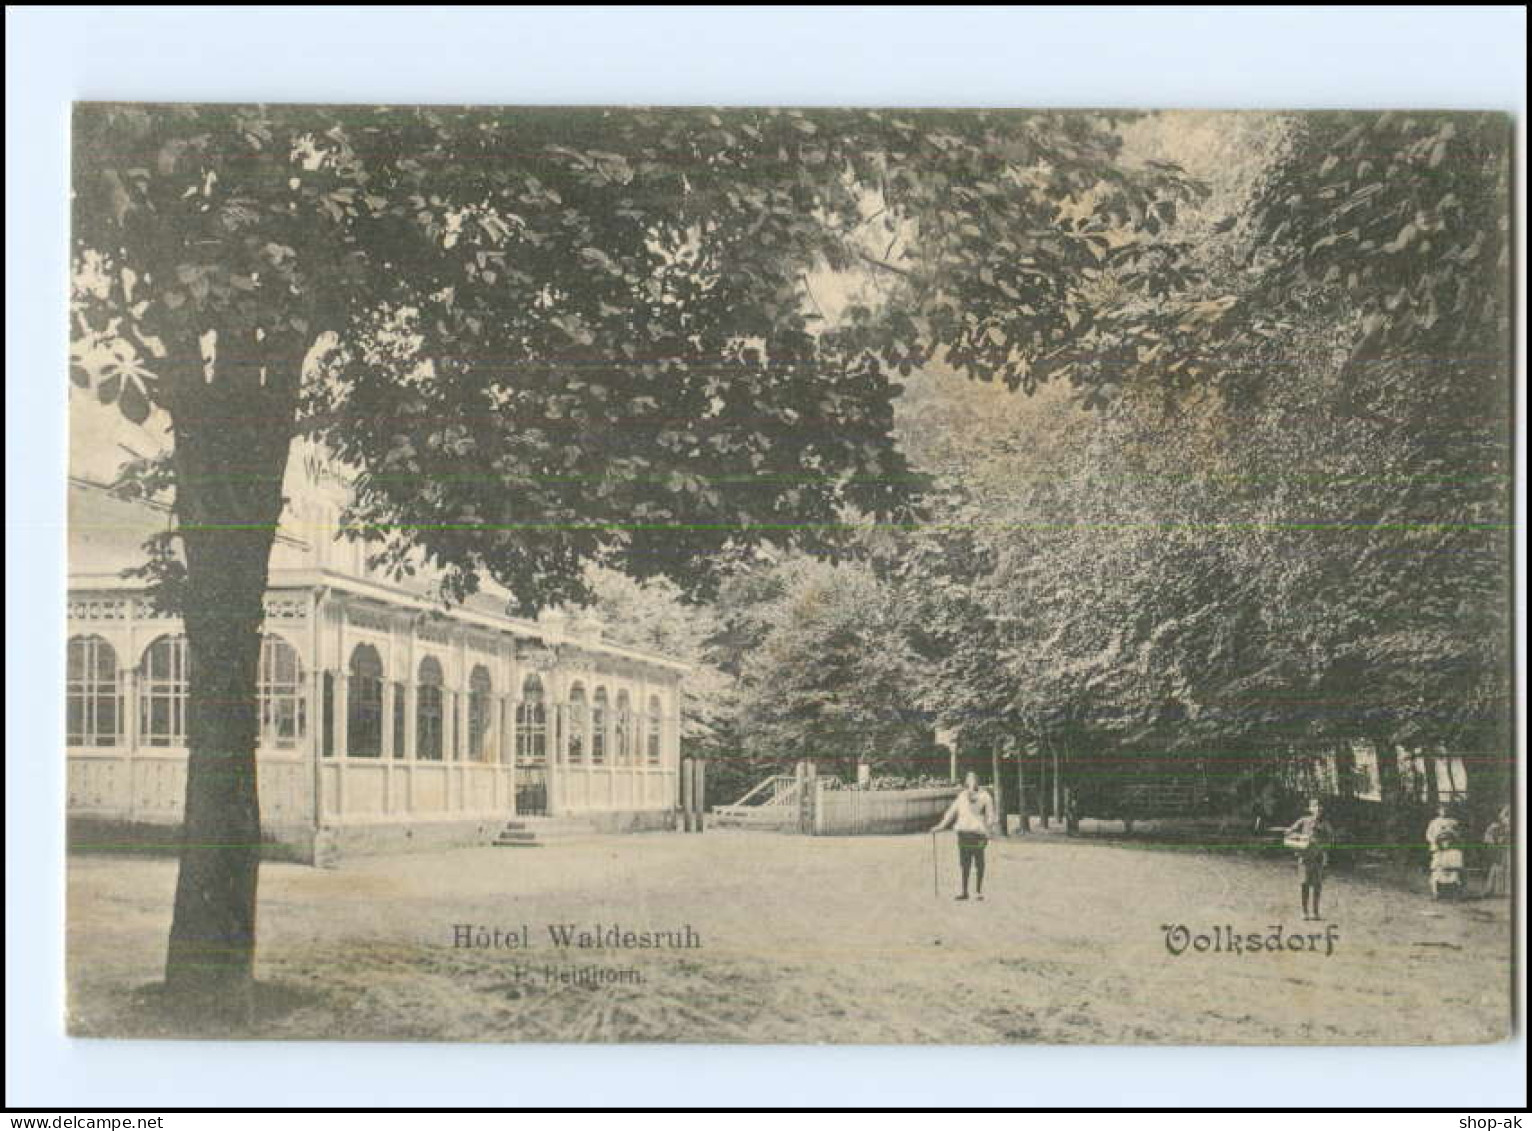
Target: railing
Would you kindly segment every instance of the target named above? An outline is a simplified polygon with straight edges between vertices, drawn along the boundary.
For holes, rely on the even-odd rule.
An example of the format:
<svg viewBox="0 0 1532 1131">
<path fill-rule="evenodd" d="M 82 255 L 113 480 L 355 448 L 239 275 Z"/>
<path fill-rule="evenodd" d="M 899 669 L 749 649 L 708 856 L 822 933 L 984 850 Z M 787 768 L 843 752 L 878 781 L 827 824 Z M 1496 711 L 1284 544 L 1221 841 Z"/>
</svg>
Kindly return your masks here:
<svg viewBox="0 0 1532 1131">
<path fill-rule="evenodd" d="M 778 775 L 763 780 L 732 805 L 716 806 L 711 810 L 715 823 L 723 824 L 746 825 L 753 827 L 794 827 L 798 824 L 803 780 L 792 776 Z"/>
<path fill-rule="evenodd" d="M 788 804 L 795 797 L 800 780 L 791 775 L 778 775 L 766 779 L 759 783 L 732 805 L 719 808 L 735 809 L 752 806 Z"/>
</svg>

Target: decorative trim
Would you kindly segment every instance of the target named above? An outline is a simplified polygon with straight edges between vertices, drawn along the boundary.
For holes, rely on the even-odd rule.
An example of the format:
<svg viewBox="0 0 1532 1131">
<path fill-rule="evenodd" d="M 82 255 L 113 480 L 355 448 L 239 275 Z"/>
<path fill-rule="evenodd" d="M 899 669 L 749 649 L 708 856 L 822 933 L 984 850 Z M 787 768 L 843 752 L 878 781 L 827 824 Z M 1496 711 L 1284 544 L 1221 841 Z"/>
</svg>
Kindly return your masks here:
<svg viewBox="0 0 1532 1131">
<path fill-rule="evenodd" d="M 297 621 L 306 621 L 308 617 L 308 596 L 284 596 L 277 597 L 266 597 L 264 604 L 266 620 Z"/>
<path fill-rule="evenodd" d="M 133 618 L 135 602 L 131 598 L 121 597 L 111 598 L 79 598 L 68 600 L 68 618 L 72 620 L 101 621 L 125 621 Z"/>
<path fill-rule="evenodd" d="M 390 634 L 393 627 L 393 617 L 388 611 L 370 609 L 348 604 L 345 608 L 346 622 L 357 627 Z"/>
</svg>

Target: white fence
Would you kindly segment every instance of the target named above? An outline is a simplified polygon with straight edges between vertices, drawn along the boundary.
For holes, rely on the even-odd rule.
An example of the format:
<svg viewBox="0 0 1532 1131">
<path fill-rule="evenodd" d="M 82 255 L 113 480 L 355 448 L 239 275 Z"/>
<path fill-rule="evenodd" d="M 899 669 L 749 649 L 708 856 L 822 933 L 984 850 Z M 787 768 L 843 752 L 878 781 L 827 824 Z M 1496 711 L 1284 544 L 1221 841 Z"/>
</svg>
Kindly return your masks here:
<svg viewBox="0 0 1532 1131">
<path fill-rule="evenodd" d="M 939 820 L 960 790 L 958 786 L 901 790 L 847 790 L 826 788 L 823 782 L 815 782 L 812 831 L 814 835 L 860 835 L 916 832 L 929 828 Z"/>
<path fill-rule="evenodd" d="M 713 806 L 711 813 L 715 824 L 725 826 L 787 830 L 799 828 L 802 821 L 802 802 L 804 779 L 799 776 L 778 775 L 765 779 L 732 805 Z"/>
</svg>

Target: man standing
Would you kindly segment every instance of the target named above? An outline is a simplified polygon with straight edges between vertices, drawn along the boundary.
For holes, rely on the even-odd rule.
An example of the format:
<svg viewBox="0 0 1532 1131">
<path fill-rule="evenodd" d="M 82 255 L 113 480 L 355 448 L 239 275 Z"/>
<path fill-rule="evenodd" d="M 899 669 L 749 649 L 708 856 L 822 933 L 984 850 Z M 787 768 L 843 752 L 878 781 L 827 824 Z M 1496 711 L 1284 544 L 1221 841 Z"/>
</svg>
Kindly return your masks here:
<svg viewBox="0 0 1532 1131">
<path fill-rule="evenodd" d="M 985 865 L 985 850 L 990 830 L 996 821 L 994 804 L 988 792 L 979 788 L 976 775 L 970 771 L 965 777 L 963 791 L 959 793 L 941 820 L 932 830 L 933 834 L 951 826 L 955 827 L 958 839 L 962 889 L 956 900 L 969 899 L 970 872 L 975 873 L 975 897 L 982 902 Z"/>
<path fill-rule="evenodd" d="M 1333 828 L 1325 817 L 1322 801 L 1316 797 L 1309 801 L 1309 812 L 1286 830 L 1284 844 L 1296 850 L 1304 920 L 1321 920 L 1320 903 L 1328 850 L 1334 839 Z"/>
</svg>

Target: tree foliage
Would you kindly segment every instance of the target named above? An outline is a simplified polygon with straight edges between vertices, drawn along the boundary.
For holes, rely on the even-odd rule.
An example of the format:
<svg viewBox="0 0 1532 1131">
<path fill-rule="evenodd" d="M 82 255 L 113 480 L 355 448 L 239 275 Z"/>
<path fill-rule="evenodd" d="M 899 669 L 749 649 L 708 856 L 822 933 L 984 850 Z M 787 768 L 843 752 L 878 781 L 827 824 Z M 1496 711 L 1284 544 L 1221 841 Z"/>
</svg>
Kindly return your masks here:
<svg viewBox="0 0 1532 1131">
<path fill-rule="evenodd" d="M 1207 235 L 1192 257 L 1204 266 L 1202 281 L 1155 307 L 1165 346 L 1138 354 L 1092 423 L 1057 411 L 1003 427 L 963 421 L 979 451 L 918 436 L 922 450 L 941 453 L 951 491 L 942 506 L 965 534 L 938 529 L 887 555 L 926 655 L 924 696 L 954 724 L 994 738 L 1043 731 L 1084 733 L 1078 780 L 1122 778 L 1134 763 L 1182 753 L 1228 773 L 1257 773 L 1293 752 L 1354 738 L 1450 750 L 1491 783 L 1506 767 L 1508 502 L 1505 121 L 1493 117 L 1309 116 L 1285 123 L 1275 157 L 1221 221 L 1192 211 L 1180 220 Z"/>
<path fill-rule="evenodd" d="M 739 687 L 741 755 L 759 765 L 779 767 L 800 759 L 814 760 L 827 771 L 854 780 L 857 764 L 865 762 L 886 772 L 921 771 L 934 745 L 930 721 L 916 700 L 914 661 L 903 635 L 890 590 L 865 563 L 833 564 L 798 557 L 776 566 L 774 587 L 751 586 L 746 592 L 771 595 L 770 599 L 728 611 L 751 625 L 747 632 L 759 641 L 742 656 Z"/>
<path fill-rule="evenodd" d="M 212 347 L 220 380 L 278 395 L 283 435 L 288 399 L 319 355 L 330 380 L 307 385 L 309 422 L 359 474 L 351 530 L 385 542 L 384 558 L 403 569 L 409 545 L 420 545 L 462 593 L 484 572 L 510 584 L 527 606 L 580 596 L 581 562 L 598 557 L 643 576 L 666 574 L 689 584 L 720 551 L 764 538 L 821 549 L 845 506 L 884 517 L 900 514 L 909 470 L 890 442 L 892 390 L 886 374 L 939 353 L 968 374 L 1033 388 L 1035 366 L 1061 366 L 1100 313 L 1103 278 L 1132 291 L 1173 257 L 1153 235 L 1194 187 L 1172 167 L 1125 167 L 1112 121 L 1096 115 L 845 111 L 488 111 L 444 108 L 90 107 L 80 113 L 75 244 L 100 267 L 80 311 L 82 338 L 121 357 L 95 386 L 134 418 L 197 387 Z M 892 281 L 878 310 L 855 305 L 827 327 L 804 298 L 806 272 L 877 271 Z"/>
<path fill-rule="evenodd" d="M 592 600 L 587 610 L 599 619 L 602 637 L 612 643 L 639 648 L 691 665 L 682 684 L 681 750 L 683 756 L 710 757 L 732 754 L 737 748 L 738 703 L 735 677 L 721 669 L 714 661 L 714 642 L 721 630 L 721 616 L 717 606 L 687 601 L 677 585 L 662 578 L 641 581 L 616 570 L 593 567 L 586 581 Z"/>
</svg>

